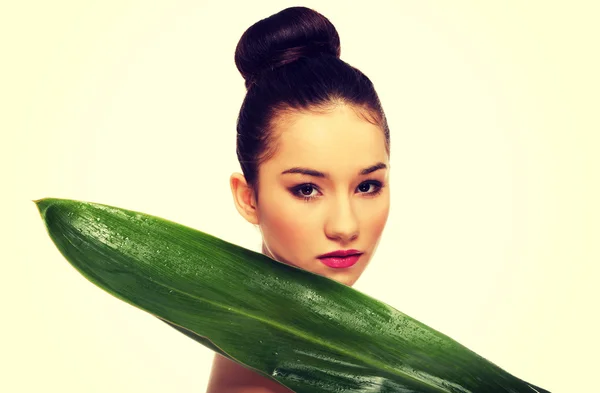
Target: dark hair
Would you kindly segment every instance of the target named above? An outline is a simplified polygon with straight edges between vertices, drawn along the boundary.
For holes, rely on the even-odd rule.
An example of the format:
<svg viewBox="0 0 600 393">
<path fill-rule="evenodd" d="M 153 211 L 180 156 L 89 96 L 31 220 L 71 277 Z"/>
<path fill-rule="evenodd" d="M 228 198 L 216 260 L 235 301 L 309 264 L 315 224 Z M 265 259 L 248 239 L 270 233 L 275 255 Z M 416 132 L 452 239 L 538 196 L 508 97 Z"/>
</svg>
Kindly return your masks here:
<svg viewBox="0 0 600 393">
<path fill-rule="evenodd" d="M 283 120 L 282 115 L 301 111 L 323 113 L 329 111 L 341 104 L 349 104 L 364 119 L 381 127 L 384 133 L 386 149 L 389 156 L 390 137 L 386 117 L 373 85 L 369 78 L 360 71 L 340 59 L 340 39 L 335 27 L 326 17 L 311 9 L 304 7 L 290 7 L 257 22 L 246 30 L 237 45 L 235 55 L 236 66 L 244 78 L 247 91 L 237 121 L 237 156 L 247 183 L 253 190 L 258 202 L 258 167 L 276 153 L 273 135 L 273 128 Z"/>
</svg>

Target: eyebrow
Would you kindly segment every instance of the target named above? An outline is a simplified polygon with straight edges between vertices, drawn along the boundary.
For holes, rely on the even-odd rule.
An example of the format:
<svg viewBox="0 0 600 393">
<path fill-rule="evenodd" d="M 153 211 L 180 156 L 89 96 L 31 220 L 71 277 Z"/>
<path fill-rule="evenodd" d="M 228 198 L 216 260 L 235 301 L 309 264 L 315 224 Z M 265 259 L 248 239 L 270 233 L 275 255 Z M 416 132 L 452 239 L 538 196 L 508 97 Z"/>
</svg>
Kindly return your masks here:
<svg viewBox="0 0 600 393">
<path fill-rule="evenodd" d="M 325 178 L 329 178 L 329 175 L 327 174 L 313 169 L 300 167 L 293 167 L 282 172 L 281 174 L 292 173 L 297 173 L 317 177 Z M 380 162 L 359 171 L 358 175 L 366 175 L 376 171 L 380 169 L 384 169 L 388 167 L 384 163 Z"/>
</svg>

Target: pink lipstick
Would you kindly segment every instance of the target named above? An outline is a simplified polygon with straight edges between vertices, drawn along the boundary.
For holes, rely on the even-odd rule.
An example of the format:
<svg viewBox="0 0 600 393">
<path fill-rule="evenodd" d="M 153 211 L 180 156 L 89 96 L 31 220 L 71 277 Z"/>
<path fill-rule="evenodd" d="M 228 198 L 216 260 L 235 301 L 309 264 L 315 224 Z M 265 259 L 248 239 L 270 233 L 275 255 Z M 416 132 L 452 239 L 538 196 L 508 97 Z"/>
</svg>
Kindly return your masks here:
<svg viewBox="0 0 600 393">
<path fill-rule="evenodd" d="M 352 249 L 350 250 L 340 250 L 332 252 L 318 256 L 318 257 L 322 263 L 329 267 L 336 268 L 346 268 L 351 266 L 355 264 L 363 253 L 357 250 Z"/>
</svg>

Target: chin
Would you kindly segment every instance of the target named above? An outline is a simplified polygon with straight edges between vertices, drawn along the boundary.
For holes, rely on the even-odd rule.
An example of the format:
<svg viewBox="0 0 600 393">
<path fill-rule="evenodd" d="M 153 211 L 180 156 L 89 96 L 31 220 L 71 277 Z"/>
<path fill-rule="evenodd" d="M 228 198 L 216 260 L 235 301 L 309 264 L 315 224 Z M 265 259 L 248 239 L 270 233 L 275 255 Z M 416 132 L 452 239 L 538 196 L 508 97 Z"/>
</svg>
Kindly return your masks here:
<svg viewBox="0 0 600 393">
<path fill-rule="evenodd" d="M 351 276 L 347 276 L 343 274 L 337 275 L 333 274 L 329 276 L 326 276 L 331 279 L 347 286 L 351 286 L 356 282 L 358 278 L 356 277 Z"/>
<path fill-rule="evenodd" d="M 302 264 L 297 264 L 290 261 L 282 258 L 277 258 L 278 261 L 312 273 L 328 278 L 348 286 L 352 286 L 357 281 L 359 277 L 350 276 L 346 275 L 349 273 L 336 272 L 326 273 L 322 272 L 302 266 Z"/>
</svg>

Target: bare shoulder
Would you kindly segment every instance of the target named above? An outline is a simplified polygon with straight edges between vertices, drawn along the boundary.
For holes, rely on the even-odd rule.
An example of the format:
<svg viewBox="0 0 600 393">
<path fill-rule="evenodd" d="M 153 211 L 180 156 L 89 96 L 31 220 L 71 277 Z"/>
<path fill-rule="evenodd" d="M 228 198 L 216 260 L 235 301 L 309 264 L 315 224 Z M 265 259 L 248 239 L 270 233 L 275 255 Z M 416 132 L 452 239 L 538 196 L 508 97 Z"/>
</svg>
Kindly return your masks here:
<svg viewBox="0 0 600 393">
<path fill-rule="evenodd" d="M 293 391 L 276 382 L 245 367 L 219 354 L 215 354 L 213 361 L 210 377 L 206 393 L 294 393 Z"/>
</svg>

